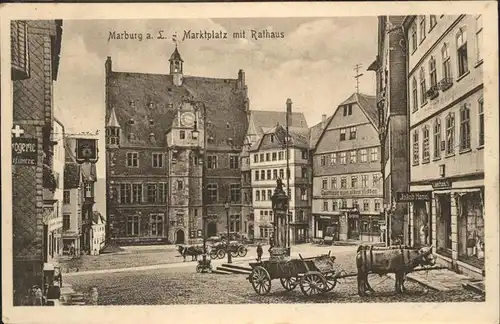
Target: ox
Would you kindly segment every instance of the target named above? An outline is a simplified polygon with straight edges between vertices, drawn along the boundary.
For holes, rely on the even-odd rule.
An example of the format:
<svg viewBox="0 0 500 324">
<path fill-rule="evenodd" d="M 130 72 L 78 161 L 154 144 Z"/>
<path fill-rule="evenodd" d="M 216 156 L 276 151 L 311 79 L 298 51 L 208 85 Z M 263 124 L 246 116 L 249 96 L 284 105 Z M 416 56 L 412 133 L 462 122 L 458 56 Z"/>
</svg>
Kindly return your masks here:
<svg viewBox="0 0 500 324">
<path fill-rule="evenodd" d="M 185 262 L 186 260 L 186 256 L 191 256 L 193 261 L 197 260 L 198 256 L 203 254 L 203 247 L 197 246 L 183 246 L 181 245 L 177 247 L 180 254 L 183 258 Z"/>
<path fill-rule="evenodd" d="M 395 246 L 379 248 L 367 245 L 360 245 L 357 250 L 356 260 L 357 270 L 358 292 L 359 296 L 365 296 L 367 291 L 373 293 L 374 291 L 368 282 L 368 273 L 374 273 L 380 276 L 390 273 L 395 273 L 395 289 L 397 293 L 405 292 L 404 281 L 406 274 L 413 271 L 419 265 L 423 267 L 427 266 L 431 266 L 435 264 L 435 259 L 432 253 L 432 247 L 426 247 L 418 249 L 405 246 Z"/>
</svg>

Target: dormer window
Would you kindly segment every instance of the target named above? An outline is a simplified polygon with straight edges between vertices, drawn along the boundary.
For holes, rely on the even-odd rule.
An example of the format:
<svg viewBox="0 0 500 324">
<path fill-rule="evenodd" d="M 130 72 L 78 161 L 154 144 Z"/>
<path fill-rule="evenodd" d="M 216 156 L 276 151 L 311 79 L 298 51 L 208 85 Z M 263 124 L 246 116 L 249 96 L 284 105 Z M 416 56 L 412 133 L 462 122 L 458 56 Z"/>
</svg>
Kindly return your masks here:
<svg viewBox="0 0 500 324">
<path fill-rule="evenodd" d="M 233 145 L 233 138 L 229 137 L 227 140 L 227 141 L 229 145 Z"/>
<path fill-rule="evenodd" d="M 135 107 L 135 101 L 131 101 L 129 102 L 130 106 L 131 107 Z"/>
<path fill-rule="evenodd" d="M 119 128 L 112 127 L 107 129 L 107 144 L 110 145 L 119 145 Z"/>
<path fill-rule="evenodd" d="M 228 123 L 226 123 L 226 128 L 229 129 L 230 128 L 230 124 Z"/>
<path fill-rule="evenodd" d="M 136 138 L 135 134 L 133 133 L 129 133 L 128 138 L 129 141 L 134 141 Z"/>
<path fill-rule="evenodd" d="M 153 119 L 149 119 L 149 125 L 152 126 L 154 125 L 154 120 Z"/>
<path fill-rule="evenodd" d="M 208 143 L 212 144 L 216 141 L 215 140 L 213 136 L 209 136 L 207 140 L 208 142 Z"/>
<path fill-rule="evenodd" d="M 129 124 L 132 125 L 136 122 L 131 118 L 129 120 Z"/>
<path fill-rule="evenodd" d="M 149 109 L 153 109 L 154 108 L 154 104 L 151 100 L 148 105 L 149 107 Z"/>
<path fill-rule="evenodd" d="M 154 133 L 150 133 L 149 136 L 149 140 L 151 144 L 156 144 L 156 138 Z"/>
</svg>

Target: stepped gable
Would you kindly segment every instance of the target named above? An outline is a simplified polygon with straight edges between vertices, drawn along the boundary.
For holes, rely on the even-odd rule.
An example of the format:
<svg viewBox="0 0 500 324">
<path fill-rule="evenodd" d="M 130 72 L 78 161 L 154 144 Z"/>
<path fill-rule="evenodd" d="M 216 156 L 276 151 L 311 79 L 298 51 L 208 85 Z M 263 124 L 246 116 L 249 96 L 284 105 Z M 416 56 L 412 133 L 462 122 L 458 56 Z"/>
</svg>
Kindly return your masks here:
<svg viewBox="0 0 500 324">
<path fill-rule="evenodd" d="M 232 138 L 235 146 L 242 146 L 246 127 L 246 115 L 245 111 L 246 93 L 240 90 L 236 90 L 237 79 L 223 79 L 183 76 L 182 86 L 175 86 L 171 75 L 120 72 L 109 72 L 108 95 L 109 108 L 106 115 L 106 121 L 110 119 L 111 110 L 114 106 L 117 119 L 122 131 L 122 146 L 140 146 L 149 145 L 149 134 L 154 133 L 157 146 L 166 146 L 166 133 L 172 126 L 176 111 L 185 98 L 189 98 L 206 103 L 207 119 L 210 123 L 208 134 L 214 136 L 215 141 L 208 146 L 219 147 L 227 143 L 227 138 Z M 133 138 L 128 136 L 133 133 Z"/>
</svg>

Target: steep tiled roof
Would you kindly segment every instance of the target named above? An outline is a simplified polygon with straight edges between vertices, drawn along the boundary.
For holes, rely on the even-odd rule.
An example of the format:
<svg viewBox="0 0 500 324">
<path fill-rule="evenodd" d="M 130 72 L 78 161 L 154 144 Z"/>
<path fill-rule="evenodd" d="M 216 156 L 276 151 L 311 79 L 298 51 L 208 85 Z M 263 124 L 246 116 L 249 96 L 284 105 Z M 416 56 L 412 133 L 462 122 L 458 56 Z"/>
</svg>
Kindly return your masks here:
<svg viewBox="0 0 500 324">
<path fill-rule="evenodd" d="M 114 106 L 117 119 L 122 131 L 122 145 L 144 145 L 148 143 L 149 134 L 153 133 L 158 146 L 166 146 L 166 133 L 171 127 L 177 109 L 186 96 L 205 103 L 210 127 L 207 133 L 216 140 L 208 146 L 222 148 L 227 145 L 227 139 L 232 138 L 235 146 L 242 146 L 247 127 L 246 102 L 247 98 L 245 90 L 237 89 L 238 79 L 222 79 L 184 76 L 181 87 L 173 85 L 173 75 L 118 72 L 110 72 L 108 76 L 108 110 L 106 114 L 106 122 L 110 119 L 111 110 Z M 135 139 L 129 141 L 129 133 L 134 133 Z"/>
<path fill-rule="evenodd" d="M 289 126 L 289 135 L 291 140 L 290 143 L 290 147 L 303 148 L 308 148 L 309 144 L 308 134 L 309 132 L 308 128 L 302 128 L 296 127 L 292 130 Z M 282 125 L 276 125 L 266 132 L 264 135 L 270 134 L 274 134 L 279 142 L 284 145 L 286 137 L 286 128 Z M 250 149 L 250 151 L 255 151 L 259 149 L 261 143 L 265 136 L 262 136 Z"/>
<path fill-rule="evenodd" d="M 314 149 L 323 131 L 323 122 L 321 122 L 309 128 L 309 147 L 310 149 Z M 324 123 L 325 129 L 328 124 L 333 116 L 333 115 L 328 117 Z"/>
<path fill-rule="evenodd" d="M 353 103 L 357 103 L 370 121 L 374 126 L 376 128 L 378 128 L 378 114 L 376 106 L 376 97 L 374 96 L 364 94 L 360 93 L 353 93 L 350 97 L 340 104 L 338 105 L 340 106 Z"/>
<path fill-rule="evenodd" d="M 65 161 L 68 162 L 76 163 L 76 160 L 74 148 L 71 144 L 72 139 L 66 138 L 64 138 L 65 157 Z"/>
<path fill-rule="evenodd" d="M 105 220 L 103 216 L 102 216 L 100 212 L 96 211 L 94 211 L 93 214 L 93 219 L 92 217 L 93 224 L 99 224 L 99 220 L 101 224 L 104 224 L 105 222 Z"/>
<path fill-rule="evenodd" d="M 286 122 L 286 112 L 274 111 L 268 111 L 250 110 L 250 119 L 254 124 L 256 128 L 264 133 L 270 129 L 278 124 L 285 126 Z M 293 127 L 303 128 L 308 126 L 304 114 L 296 112 L 292 112 L 289 119 L 289 130 Z"/>
<path fill-rule="evenodd" d="M 78 164 L 70 162 L 66 162 L 65 164 L 64 171 L 64 188 L 67 189 L 75 189 L 79 187 L 80 183 L 80 169 Z"/>
</svg>

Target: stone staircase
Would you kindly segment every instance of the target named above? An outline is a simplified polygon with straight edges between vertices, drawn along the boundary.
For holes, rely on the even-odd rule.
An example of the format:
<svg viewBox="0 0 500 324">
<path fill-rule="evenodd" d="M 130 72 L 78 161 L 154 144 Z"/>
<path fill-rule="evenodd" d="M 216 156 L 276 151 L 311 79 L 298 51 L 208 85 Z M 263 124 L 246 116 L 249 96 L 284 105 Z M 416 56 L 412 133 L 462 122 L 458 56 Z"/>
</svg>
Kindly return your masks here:
<svg viewBox="0 0 500 324">
<path fill-rule="evenodd" d="M 86 304 L 84 295 L 82 293 L 74 292 L 67 296 L 68 297 L 65 296 L 63 303 L 66 306 L 85 306 Z"/>
<path fill-rule="evenodd" d="M 211 272 L 217 274 L 222 274 L 226 275 L 233 274 L 248 275 L 250 274 L 252 270 L 250 266 L 243 264 L 227 264 L 227 263 L 220 266 L 219 266 L 214 270 Z"/>
</svg>

